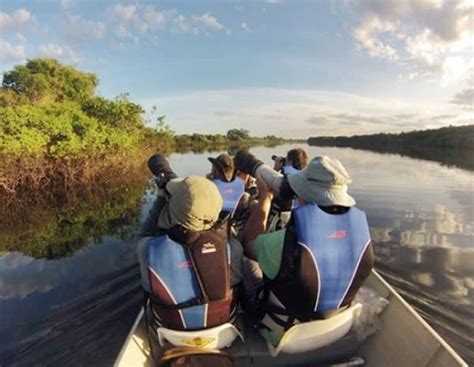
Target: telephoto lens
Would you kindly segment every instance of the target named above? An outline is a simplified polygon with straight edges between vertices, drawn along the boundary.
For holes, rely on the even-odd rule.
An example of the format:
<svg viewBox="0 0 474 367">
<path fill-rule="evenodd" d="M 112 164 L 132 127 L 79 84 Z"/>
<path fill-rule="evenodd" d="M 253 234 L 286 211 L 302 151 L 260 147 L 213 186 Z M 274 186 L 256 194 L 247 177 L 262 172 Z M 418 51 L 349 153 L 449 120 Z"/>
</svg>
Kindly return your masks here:
<svg viewBox="0 0 474 367">
<path fill-rule="evenodd" d="M 159 189 L 163 189 L 170 180 L 176 178 L 177 176 L 172 170 L 167 159 L 163 155 L 159 154 L 155 154 L 149 158 L 148 163 L 148 167 L 155 177 L 155 182 Z"/>
</svg>

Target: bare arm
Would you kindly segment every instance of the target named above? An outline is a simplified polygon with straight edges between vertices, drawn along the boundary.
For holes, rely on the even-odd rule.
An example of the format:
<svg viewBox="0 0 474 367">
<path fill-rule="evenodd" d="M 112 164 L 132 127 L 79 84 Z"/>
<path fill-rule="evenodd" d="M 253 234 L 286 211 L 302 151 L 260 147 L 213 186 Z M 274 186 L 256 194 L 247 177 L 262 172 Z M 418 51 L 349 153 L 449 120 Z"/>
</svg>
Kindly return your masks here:
<svg viewBox="0 0 474 367">
<path fill-rule="evenodd" d="M 244 254 L 248 257 L 255 260 L 254 252 L 252 247 L 255 238 L 259 235 L 266 232 L 267 222 L 270 211 L 273 194 L 262 180 L 258 180 L 257 184 L 259 192 L 259 199 L 257 205 L 252 212 L 244 228 L 242 238 L 242 242 L 244 250 Z"/>
<path fill-rule="evenodd" d="M 270 188 L 273 193 L 278 196 L 280 192 L 280 188 L 284 178 L 284 176 L 266 164 L 262 164 L 262 165 L 258 167 L 255 173 L 255 177 L 259 180 L 263 180 Z"/>
</svg>

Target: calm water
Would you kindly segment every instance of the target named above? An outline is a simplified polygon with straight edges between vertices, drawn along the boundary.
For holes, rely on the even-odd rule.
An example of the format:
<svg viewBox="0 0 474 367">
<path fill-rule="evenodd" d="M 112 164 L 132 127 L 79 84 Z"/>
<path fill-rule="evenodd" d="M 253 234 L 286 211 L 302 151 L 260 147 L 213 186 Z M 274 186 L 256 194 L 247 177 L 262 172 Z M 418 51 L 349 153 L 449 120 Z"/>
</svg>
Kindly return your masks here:
<svg viewBox="0 0 474 367">
<path fill-rule="evenodd" d="M 306 147 L 310 156 L 325 154 L 340 159 L 354 178 L 350 191 L 361 208 L 367 212 L 374 242 L 378 269 L 452 346 L 470 363 L 474 363 L 473 327 L 474 313 L 474 200 L 473 172 L 443 166 L 437 163 L 349 149 Z M 101 233 L 88 234 L 87 220 L 82 227 L 86 240 L 82 247 L 67 256 L 30 257 L 31 253 L 7 252 L 0 255 L 0 366 L 26 365 L 111 365 L 140 306 L 141 295 L 133 236 L 136 226 L 128 220 L 131 212 L 128 208 L 123 215 L 115 215 Z M 180 175 L 205 174 L 209 169 L 208 154 L 190 154 L 171 156 L 172 165 Z M 281 146 L 276 148 L 253 148 L 252 152 L 269 162 L 272 154 L 284 154 L 290 146 Z M 144 194 L 141 207 L 137 208 L 135 216 L 143 219 L 153 197 L 151 191 L 143 188 Z M 29 241 L 26 234 L 22 241 Z"/>
</svg>

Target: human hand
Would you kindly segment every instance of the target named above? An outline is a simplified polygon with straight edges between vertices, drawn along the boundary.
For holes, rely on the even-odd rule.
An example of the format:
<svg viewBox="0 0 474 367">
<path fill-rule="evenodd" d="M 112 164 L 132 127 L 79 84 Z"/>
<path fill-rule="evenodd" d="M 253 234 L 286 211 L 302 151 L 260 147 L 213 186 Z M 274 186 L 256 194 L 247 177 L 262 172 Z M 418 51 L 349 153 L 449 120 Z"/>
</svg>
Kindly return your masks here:
<svg viewBox="0 0 474 367">
<path fill-rule="evenodd" d="M 274 170 L 279 171 L 281 170 L 285 163 L 285 158 L 283 157 L 279 157 L 275 160 L 274 165 Z"/>
</svg>

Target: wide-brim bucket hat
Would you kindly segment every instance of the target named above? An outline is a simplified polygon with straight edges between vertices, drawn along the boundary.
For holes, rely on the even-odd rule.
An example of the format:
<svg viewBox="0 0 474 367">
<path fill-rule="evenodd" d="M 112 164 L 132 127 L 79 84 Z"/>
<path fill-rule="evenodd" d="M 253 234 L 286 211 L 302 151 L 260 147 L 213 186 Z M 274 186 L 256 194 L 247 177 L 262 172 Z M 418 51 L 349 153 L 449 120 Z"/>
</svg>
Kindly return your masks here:
<svg viewBox="0 0 474 367">
<path fill-rule="evenodd" d="M 202 231 L 210 229 L 215 225 L 219 218 L 219 214 L 222 208 L 223 200 L 215 184 L 209 180 L 203 177 L 193 176 L 188 176 L 190 177 L 174 179 L 168 182 L 166 186 L 166 191 L 170 194 L 170 198 L 162 210 L 159 217 L 158 224 L 159 228 L 168 229 L 176 225 L 180 225 L 192 231 Z"/>
<path fill-rule="evenodd" d="M 315 203 L 321 206 L 340 206 L 351 207 L 356 203 L 353 197 L 348 194 L 348 185 L 353 181 L 342 164 L 336 159 L 325 156 L 320 156 L 312 159 L 307 167 L 303 170 L 288 176 L 288 182 L 295 193 L 306 201 Z"/>
<path fill-rule="evenodd" d="M 221 154 L 215 158 L 213 157 L 209 157 L 208 159 L 225 178 L 227 181 L 231 181 L 233 179 L 234 175 L 234 163 L 232 157 L 226 154 Z"/>
</svg>

